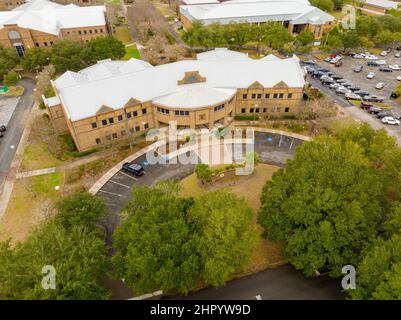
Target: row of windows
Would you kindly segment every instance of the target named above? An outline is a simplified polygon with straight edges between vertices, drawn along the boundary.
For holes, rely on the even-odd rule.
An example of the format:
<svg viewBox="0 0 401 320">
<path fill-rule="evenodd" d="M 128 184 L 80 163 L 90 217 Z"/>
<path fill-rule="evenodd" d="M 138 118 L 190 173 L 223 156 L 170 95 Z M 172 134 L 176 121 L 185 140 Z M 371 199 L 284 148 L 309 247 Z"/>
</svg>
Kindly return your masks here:
<svg viewBox="0 0 401 320">
<path fill-rule="evenodd" d="M 105 126 L 109 124 L 114 124 L 114 117 L 110 117 L 109 119 L 105 119 L 101 120 L 102 126 Z M 126 114 L 126 118 L 138 117 L 138 111 L 133 111 L 131 112 L 127 112 Z M 117 117 L 117 121 L 119 122 L 123 121 L 123 115 L 118 115 Z M 94 123 L 91 123 L 92 128 L 94 129 L 98 127 L 97 122 L 92 122 Z M 147 114 L 147 109 L 145 108 L 142 109 L 142 115 Z"/>
<path fill-rule="evenodd" d="M 249 113 L 261 113 L 259 112 L 265 113 L 267 112 L 267 108 L 250 108 L 249 111 Z M 270 110 L 270 112 L 281 112 L 281 107 L 271 107 Z M 286 113 L 290 111 L 290 109 L 289 107 L 285 107 L 284 110 Z M 246 108 L 242 108 L 241 111 L 241 113 L 247 113 Z"/>
<path fill-rule="evenodd" d="M 48 47 L 49 45 L 51 46 L 53 45 L 53 41 L 50 41 L 49 43 L 45 41 L 43 42 L 43 46 Z M 35 45 L 38 47 L 40 47 L 40 43 L 39 42 L 35 42 Z"/>
<path fill-rule="evenodd" d="M 175 115 L 178 116 L 189 116 L 189 111 L 175 111 Z"/>
<path fill-rule="evenodd" d="M 106 135 L 105 138 L 108 141 L 115 140 L 113 139 L 118 139 L 118 133 L 113 133 L 110 135 Z M 130 133 L 135 133 L 140 131 L 141 129 L 139 125 L 131 128 L 129 129 Z M 96 144 L 101 144 L 102 142 L 101 138 L 96 138 L 95 140 Z M 126 130 L 122 130 L 120 133 L 121 138 L 122 137 L 126 135 Z M 144 130 L 148 129 L 149 127 L 148 123 L 144 123 Z"/>
<path fill-rule="evenodd" d="M 102 28 L 100 29 L 95 29 L 91 30 L 93 29 L 85 30 L 79 30 L 78 33 L 79 35 L 94 34 L 103 33 L 103 29 Z M 72 33 L 76 34 L 77 33 L 76 31 L 72 31 Z M 67 31 L 67 34 L 70 35 L 70 31 Z"/>
<path fill-rule="evenodd" d="M 214 111 L 218 111 L 224 109 L 224 104 L 220 105 L 214 107 Z"/>
<path fill-rule="evenodd" d="M 273 96 L 273 99 L 283 99 L 284 97 L 284 93 L 275 93 L 271 96 Z M 255 94 L 251 94 L 251 99 L 262 99 L 262 95 L 260 92 L 259 94 L 253 93 Z M 265 99 L 270 99 L 271 94 L 270 93 L 266 93 L 265 95 Z M 243 94 L 243 100 L 247 100 L 248 96 L 248 94 Z M 292 97 L 292 93 L 288 93 L 287 96 L 288 99 L 291 99 Z"/>
<path fill-rule="evenodd" d="M 169 114 L 169 112 L 170 110 L 158 107 L 157 106 L 157 111 L 164 114 Z"/>
</svg>

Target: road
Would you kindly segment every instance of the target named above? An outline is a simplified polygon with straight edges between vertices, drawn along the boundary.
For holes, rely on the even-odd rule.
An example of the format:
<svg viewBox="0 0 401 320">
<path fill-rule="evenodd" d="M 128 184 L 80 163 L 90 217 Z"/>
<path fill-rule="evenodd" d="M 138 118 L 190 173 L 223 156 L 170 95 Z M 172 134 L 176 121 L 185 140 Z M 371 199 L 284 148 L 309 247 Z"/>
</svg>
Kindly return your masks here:
<svg viewBox="0 0 401 320">
<path fill-rule="evenodd" d="M 35 84 L 33 80 L 27 79 L 23 79 L 19 84 L 25 87 L 25 92 L 19 101 L 11 118 L 8 124 L 6 133 L 0 141 L 0 192 L 12 162 L 18 145 L 20 140 L 30 111 L 34 103 L 34 100 L 32 94 Z"/>
<path fill-rule="evenodd" d="M 257 296 L 263 300 L 296 300 L 300 299 L 307 300 L 337 300 L 344 299 L 344 294 L 341 292 L 340 279 L 334 279 L 327 276 L 322 276 L 315 278 L 307 278 L 300 272 L 296 270 L 290 265 L 285 265 L 273 269 L 269 269 L 250 276 L 234 280 L 228 283 L 224 286 L 216 289 L 211 287 L 192 293 L 187 296 L 176 296 L 168 299 L 197 300 L 249 300 L 256 299 Z"/>
</svg>

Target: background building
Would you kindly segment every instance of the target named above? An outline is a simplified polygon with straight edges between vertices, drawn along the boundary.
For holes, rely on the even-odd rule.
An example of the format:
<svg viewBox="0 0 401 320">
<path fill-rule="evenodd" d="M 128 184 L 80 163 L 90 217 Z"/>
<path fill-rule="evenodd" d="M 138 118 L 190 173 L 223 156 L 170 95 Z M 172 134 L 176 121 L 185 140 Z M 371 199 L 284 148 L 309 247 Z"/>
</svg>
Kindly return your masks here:
<svg viewBox="0 0 401 320">
<path fill-rule="evenodd" d="M 254 23 L 259 24 L 271 21 L 280 22 L 292 33 L 299 33 L 302 29 L 307 28 L 313 32 L 316 38 L 320 38 L 323 32 L 331 28 L 334 17 L 319 9 L 310 5 L 307 0 L 233 0 L 215 4 L 180 5 L 180 19 L 185 29 L 189 28 L 193 21 L 200 21 L 205 25 L 209 25 L 215 23 L 225 24 L 236 23 Z"/>
<path fill-rule="evenodd" d="M 108 35 L 108 30 L 106 22 L 104 6 L 81 7 L 74 5 L 69 5 L 65 6 L 46 0 L 33 0 L 10 11 L 6 11 L 0 12 L 0 44 L 10 47 L 15 47 L 21 57 L 26 49 L 34 46 L 43 47 L 51 46 L 60 39 L 71 39 L 84 41 L 88 41 L 95 37 Z"/>
<path fill-rule="evenodd" d="M 53 82 L 56 97 L 44 99 L 51 120 L 56 131 L 60 133 L 70 133 L 77 147 L 81 151 L 133 135 L 141 134 L 147 129 L 167 126 L 170 121 L 176 121 L 179 128 L 199 129 L 204 127 L 225 126 L 231 122 L 235 115 L 259 115 L 297 113 L 303 94 L 304 82 L 304 73 L 296 56 L 284 60 L 271 55 L 259 60 L 253 60 L 245 54 L 224 49 L 216 49 L 198 55 L 196 60 L 186 60 L 158 66 L 153 66 L 144 61 L 133 59 L 126 61 L 100 61 L 95 65 L 78 72 L 67 72 Z"/>
<path fill-rule="evenodd" d="M 370 15 L 382 15 L 386 14 L 387 11 L 391 9 L 397 9 L 398 7 L 401 3 L 399 2 L 384 0 L 367 0 L 363 3 L 363 7 L 359 9 L 364 13 Z"/>
<path fill-rule="evenodd" d="M 1 0 L 0 3 L 0 11 L 4 11 L 11 10 L 25 3 L 25 0 Z"/>
</svg>

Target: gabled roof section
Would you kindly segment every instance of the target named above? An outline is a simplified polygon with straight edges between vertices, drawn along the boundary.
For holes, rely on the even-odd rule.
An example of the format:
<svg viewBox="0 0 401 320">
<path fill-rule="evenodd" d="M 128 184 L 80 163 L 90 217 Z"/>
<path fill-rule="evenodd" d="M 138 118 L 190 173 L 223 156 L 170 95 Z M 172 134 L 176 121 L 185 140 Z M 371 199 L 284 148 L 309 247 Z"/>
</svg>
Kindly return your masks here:
<svg viewBox="0 0 401 320">
<path fill-rule="evenodd" d="M 98 115 L 110 112 L 114 110 L 114 109 L 108 106 L 104 105 L 102 105 L 98 110 L 96 113 Z"/>
<path fill-rule="evenodd" d="M 273 54 L 269 54 L 259 60 L 270 61 L 276 61 L 281 59 Z"/>
<path fill-rule="evenodd" d="M 286 88 L 290 87 L 283 81 L 281 81 L 279 82 L 272 87 L 274 88 Z"/>
<path fill-rule="evenodd" d="M 246 53 L 242 53 L 237 51 L 233 51 L 226 48 L 215 48 L 214 50 L 208 51 L 201 53 L 197 54 L 197 60 L 206 61 L 243 61 L 250 60 L 250 59 Z"/>
<path fill-rule="evenodd" d="M 130 98 L 126 103 L 125 105 L 126 107 L 133 106 L 143 103 L 137 99 L 133 98 Z"/>
<path fill-rule="evenodd" d="M 263 85 L 261 84 L 257 81 L 253 82 L 248 88 L 252 88 L 256 89 L 263 88 Z"/>
</svg>

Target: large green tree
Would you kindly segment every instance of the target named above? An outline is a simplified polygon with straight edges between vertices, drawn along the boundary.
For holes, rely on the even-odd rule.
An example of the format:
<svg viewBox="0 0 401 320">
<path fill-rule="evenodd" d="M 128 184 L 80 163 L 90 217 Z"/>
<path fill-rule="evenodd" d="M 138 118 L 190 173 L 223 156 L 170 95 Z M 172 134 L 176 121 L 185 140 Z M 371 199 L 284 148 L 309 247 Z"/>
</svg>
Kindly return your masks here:
<svg viewBox="0 0 401 320">
<path fill-rule="evenodd" d="M 0 299 L 69 299 L 73 300 L 102 299 L 108 298 L 108 293 L 102 283 L 108 272 L 107 252 L 104 242 L 97 234 L 79 225 L 73 226 L 67 230 L 58 224 L 51 222 L 49 224 L 37 231 L 23 243 L 17 244 L 15 248 L 11 247 L 9 242 L 0 243 Z M 45 290 L 42 286 L 43 273 L 42 268 L 49 265 L 55 268 L 56 274 L 55 289 L 49 289 Z"/>
<path fill-rule="evenodd" d="M 125 47 L 123 43 L 119 40 L 113 37 L 109 36 L 110 37 L 98 37 L 90 41 L 89 41 L 88 45 L 92 61 L 92 62 L 96 62 L 100 60 L 109 59 L 117 60 L 122 58 L 125 54 Z"/>
<path fill-rule="evenodd" d="M 68 70 L 73 71 L 78 71 L 84 68 L 90 64 L 92 60 L 90 52 L 86 43 L 76 41 L 68 40 L 62 40 L 55 43 L 52 48 L 51 62 L 55 65 L 56 71 L 60 73 Z"/>
<path fill-rule="evenodd" d="M 42 68 L 50 63 L 51 52 L 49 49 L 41 47 L 32 47 L 34 48 L 27 49 L 25 52 L 24 56 L 21 60 L 21 64 L 24 69 L 30 71 L 41 70 Z"/>
<path fill-rule="evenodd" d="M 351 291 L 350 291 L 352 299 L 392 299 L 397 300 L 401 299 L 401 252 L 400 248 L 401 238 L 401 234 L 395 234 L 387 240 L 379 239 L 373 248 L 366 251 L 366 255 L 361 263 L 357 266 L 356 281 L 356 289 Z"/>
<path fill-rule="evenodd" d="M 12 48 L 7 48 L 0 44 L 0 78 L 4 78 L 2 77 L 9 72 L 18 64 L 19 60 L 16 50 Z"/>
<path fill-rule="evenodd" d="M 138 293 L 161 289 L 167 292 L 175 292 L 188 293 L 197 283 L 210 284 L 214 286 L 222 285 L 249 260 L 255 234 L 252 224 L 252 212 L 244 201 L 225 191 L 220 191 L 203 196 L 197 199 L 178 197 L 177 192 L 177 187 L 171 183 L 164 183 L 153 188 L 147 187 L 134 188 L 133 193 L 133 198 L 124 211 L 126 217 L 116 231 L 114 235 L 114 243 L 116 250 L 113 260 L 120 277 Z"/>
<path fill-rule="evenodd" d="M 378 235 L 377 225 L 383 223 L 387 199 L 383 196 L 389 188 L 386 177 L 376 164 L 382 160 L 377 148 L 377 141 L 382 141 L 381 151 L 386 146 L 393 144 L 393 140 L 364 126 L 354 129 L 345 130 L 341 136 L 323 136 L 299 146 L 294 160 L 288 162 L 287 168 L 274 174 L 273 179 L 265 185 L 262 196 L 262 210 L 260 216 L 260 222 L 266 229 L 265 235 L 273 239 L 286 241 L 284 254 L 294 266 L 308 275 L 314 275 L 316 271 L 330 271 L 333 276 L 339 275 L 344 264 L 356 264 L 360 259 L 362 250 L 371 245 Z M 364 139 L 356 142 L 356 137 L 363 135 L 366 130 Z"/>
</svg>

